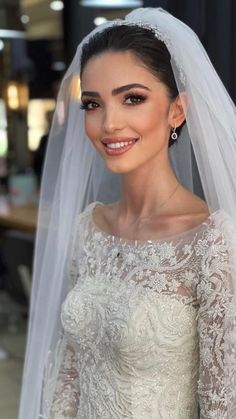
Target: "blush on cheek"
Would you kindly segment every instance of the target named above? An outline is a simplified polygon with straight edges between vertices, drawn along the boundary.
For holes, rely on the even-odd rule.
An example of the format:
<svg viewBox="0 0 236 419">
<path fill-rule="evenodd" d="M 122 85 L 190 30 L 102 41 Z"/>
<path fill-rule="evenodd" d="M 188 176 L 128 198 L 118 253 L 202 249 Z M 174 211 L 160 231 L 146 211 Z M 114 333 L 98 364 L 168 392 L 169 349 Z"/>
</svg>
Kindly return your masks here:
<svg viewBox="0 0 236 419">
<path fill-rule="evenodd" d="M 87 135 L 93 143 L 96 142 L 97 137 L 99 137 L 100 128 L 98 122 L 94 116 L 92 119 L 92 115 L 85 115 L 85 131 Z"/>
</svg>

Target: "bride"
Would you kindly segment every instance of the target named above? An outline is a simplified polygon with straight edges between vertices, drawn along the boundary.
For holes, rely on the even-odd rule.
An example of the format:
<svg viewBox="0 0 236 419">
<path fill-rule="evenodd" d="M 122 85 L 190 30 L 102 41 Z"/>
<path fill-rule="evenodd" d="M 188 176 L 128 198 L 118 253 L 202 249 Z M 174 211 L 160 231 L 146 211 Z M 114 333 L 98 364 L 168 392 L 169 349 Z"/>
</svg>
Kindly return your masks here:
<svg viewBox="0 0 236 419">
<path fill-rule="evenodd" d="M 44 174 L 36 252 L 34 286 L 31 307 L 31 319 L 26 357 L 20 415 L 21 419 L 49 418 L 54 419 L 117 418 L 190 419 L 198 417 L 198 405 L 201 418 L 233 419 L 236 414 L 235 398 L 236 350 L 234 281 L 236 232 L 235 227 L 235 160 L 236 156 L 234 107 L 210 63 L 197 37 L 188 27 L 161 9 L 138 9 L 122 20 L 110 22 L 92 33 L 82 42 L 62 85 L 52 131 Z M 191 189 L 192 152 L 188 134 L 191 140 L 206 199 L 199 198 Z M 81 83 L 80 104 L 78 94 L 78 75 Z M 66 280 L 67 266 L 71 273 Z"/>
</svg>

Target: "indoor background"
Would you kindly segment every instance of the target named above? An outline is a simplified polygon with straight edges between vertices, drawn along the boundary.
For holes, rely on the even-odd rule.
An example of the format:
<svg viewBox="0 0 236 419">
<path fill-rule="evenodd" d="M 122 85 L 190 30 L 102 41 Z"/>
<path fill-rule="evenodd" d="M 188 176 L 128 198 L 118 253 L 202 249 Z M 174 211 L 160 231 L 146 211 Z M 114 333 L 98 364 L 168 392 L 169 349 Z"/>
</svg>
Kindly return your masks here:
<svg viewBox="0 0 236 419">
<path fill-rule="evenodd" d="M 32 282 L 32 261 L 34 248 L 38 203 L 42 170 L 52 116 L 59 87 L 65 71 L 73 56 L 80 40 L 92 29 L 105 21 L 125 16 L 128 12 L 137 7 L 163 7 L 185 22 L 197 32 L 234 102 L 236 98 L 236 2 L 231 0 L 79 0 L 52 1 L 48 0 L 0 0 L 0 419 L 17 419 L 27 328 L 28 312 Z M 200 190 L 200 185 L 196 176 L 196 189 Z"/>
</svg>

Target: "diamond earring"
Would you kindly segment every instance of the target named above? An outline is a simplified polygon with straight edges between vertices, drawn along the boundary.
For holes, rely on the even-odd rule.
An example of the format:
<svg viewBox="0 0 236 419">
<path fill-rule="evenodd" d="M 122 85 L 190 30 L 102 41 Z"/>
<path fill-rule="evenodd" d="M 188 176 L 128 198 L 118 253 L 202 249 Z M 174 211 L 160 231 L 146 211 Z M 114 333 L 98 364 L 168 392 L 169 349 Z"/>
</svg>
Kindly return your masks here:
<svg viewBox="0 0 236 419">
<path fill-rule="evenodd" d="M 177 141 L 178 135 L 176 132 L 176 124 L 174 128 L 172 128 L 172 130 L 171 139 L 175 141 L 176 139 Z"/>
</svg>

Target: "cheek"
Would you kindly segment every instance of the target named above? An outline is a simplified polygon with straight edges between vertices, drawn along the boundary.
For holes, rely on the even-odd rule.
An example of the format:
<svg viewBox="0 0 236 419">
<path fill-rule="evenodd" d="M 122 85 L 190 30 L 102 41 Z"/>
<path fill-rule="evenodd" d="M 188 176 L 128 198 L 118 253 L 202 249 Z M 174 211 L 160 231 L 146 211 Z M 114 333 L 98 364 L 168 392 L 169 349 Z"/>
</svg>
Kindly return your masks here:
<svg viewBox="0 0 236 419">
<path fill-rule="evenodd" d="M 98 115 L 99 114 L 91 113 L 86 113 L 85 116 L 85 130 L 87 135 L 93 143 L 96 139 L 99 134 L 100 128 L 100 121 Z"/>
<path fill-rule="evenodd" d="M 138 123 L 140 127 L 140 131 L 142 131 L 144 135 L 153 136 L 156 138 L 160 136 L 165 135 L 164 134 L 168 128 L 168 122 L 167 113 L 162 109 L 158 109 L 152 108 L 146 112 L 144 112 L 140 118 Z"/>
</svg>

